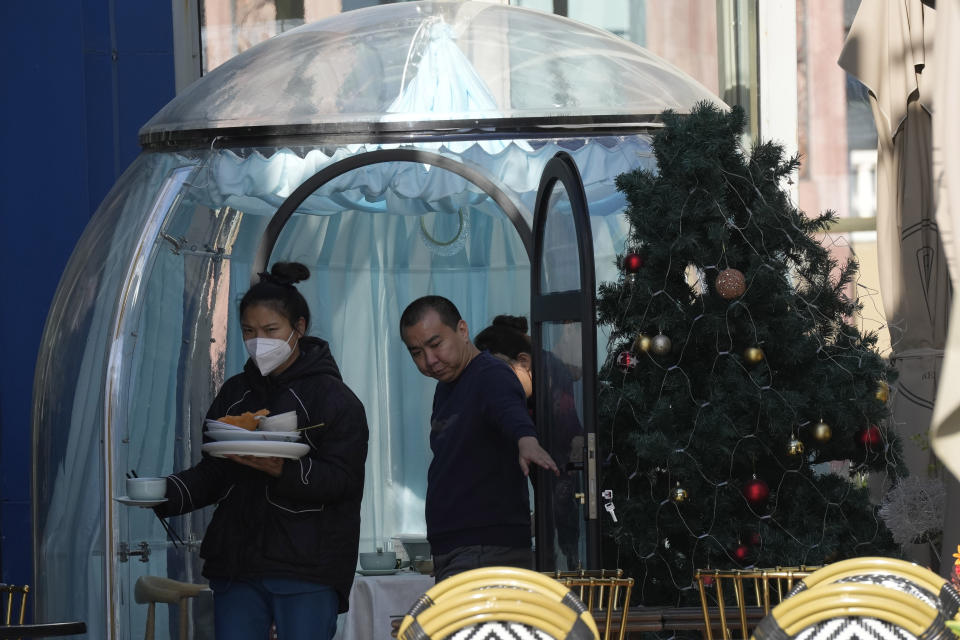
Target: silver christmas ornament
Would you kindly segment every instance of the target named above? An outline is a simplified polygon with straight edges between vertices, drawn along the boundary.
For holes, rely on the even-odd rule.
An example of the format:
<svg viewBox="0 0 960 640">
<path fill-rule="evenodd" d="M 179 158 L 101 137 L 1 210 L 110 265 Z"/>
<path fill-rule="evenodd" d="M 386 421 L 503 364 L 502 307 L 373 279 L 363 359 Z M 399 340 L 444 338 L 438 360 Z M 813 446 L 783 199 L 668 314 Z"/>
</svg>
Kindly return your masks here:
<svg viewBox="0 0 960 640">
<path fill-rule="evenodd" d="M 662 334 L 659 334 L 652 339 L 651 348 L 652 352 L 658 355 L 666 355 L 671 352 L 672 344 L 670 338 Z"/>
</svg>

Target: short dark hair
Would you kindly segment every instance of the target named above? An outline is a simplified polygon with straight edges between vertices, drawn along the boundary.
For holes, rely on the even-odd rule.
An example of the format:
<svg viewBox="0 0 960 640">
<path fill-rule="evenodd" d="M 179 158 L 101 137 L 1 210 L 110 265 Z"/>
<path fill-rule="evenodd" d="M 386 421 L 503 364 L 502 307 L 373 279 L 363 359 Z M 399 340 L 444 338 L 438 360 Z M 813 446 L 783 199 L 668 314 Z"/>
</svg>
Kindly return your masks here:
<svg viewBox="0 0 960 640">
<path fill-rule="evenodd" d="M 301 316 L 305 321 L 305 329 L 310 323 L 310 311 L 306 300 L 294 285 L 298 282 L 308 279 L 310 275 L 309 269 L 304 264 L 293 262 L 279 262 L 274 264 L 269 273 L 261 273 L 259 282 L 251 287 L 244 295 L 240 302 L 239 308 L 241 316 L 248 307 L 260 305 L 269 307 L 287 319 L 293 327 Z"/>
<path fill-rule="evenodd" d="M 438 314 L 442 322 L 453 330 L 457 330 L 457 326 L 462 318 L 460 313 L 456 307 L 450 300 L 438 295 L 428 295 L 417 299 L 410 303 L 403 312 L 400 319 L 400 330 L 402 335 L 404 329 L 412 326 L 419 322 L 427 312 L 433 310 Z"/>
<path fill-rule="evenodd" d="M 488 351 L 493 354 L 500 354 L 507 357 L 511 360 L 517 360 L 520 353 L 532 354 L 532 344 L 528 336 L 518 330 L 520 326 L 526 327 L 526 318 L 511 316 L 497 316 L 492 324 L 476 335 L 474 339 L 474 344 L 478 349 Z M 522 324 L 514 320 L 523 320 Z M 504 322 L 505 317 L 511 321 Z"/>
</svg>

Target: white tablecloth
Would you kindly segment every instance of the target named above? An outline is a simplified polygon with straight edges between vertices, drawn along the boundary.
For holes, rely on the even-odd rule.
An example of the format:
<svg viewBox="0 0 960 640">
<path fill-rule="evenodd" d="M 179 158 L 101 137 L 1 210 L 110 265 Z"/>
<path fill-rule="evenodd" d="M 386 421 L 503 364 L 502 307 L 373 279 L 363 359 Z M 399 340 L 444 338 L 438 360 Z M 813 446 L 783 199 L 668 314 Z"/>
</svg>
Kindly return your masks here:
<svg viewBox="0 0 960 640">
<path fill-rule="evenodd" d="M 340 616 L 335 640 L 390 640 L 391 621 L 405 615 L 419 596 L 435 584 L 433 577 L 406 570 L 402 570 L 396 574 L 384 576 L 366 576 L 356 575 L 349 599 L 349 611 Z"/>
</svg>

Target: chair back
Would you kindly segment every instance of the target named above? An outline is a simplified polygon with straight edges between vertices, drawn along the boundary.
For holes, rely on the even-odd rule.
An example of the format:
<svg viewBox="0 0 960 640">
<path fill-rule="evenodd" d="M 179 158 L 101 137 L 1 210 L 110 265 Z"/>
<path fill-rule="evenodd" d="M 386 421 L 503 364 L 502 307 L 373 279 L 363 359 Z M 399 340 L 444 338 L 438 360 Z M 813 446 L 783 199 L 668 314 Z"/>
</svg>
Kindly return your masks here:
<svg viewBox="0 0 960 640">
<path fill-rule="evenodd" d="M 697 570 L 696 576 L 705 628 L 704 632 L 706 640 L 714 640 L 714 631 L 718 626 L 723 640 L 735 638 L 749 638 L 751 629 L 778 604 L 788 596 L 795 584 L 818 568 L 800 566 L 750 570 Z M 739 634 L 735 636 L 731 627 L 739 624 Z"/>
<path fill-rule="evenodd" d="M 441 581 L 422 595 L 401 622 L 397 637 L 401 640 L 439 640 L 466 635 L 475 640 L 504 637 L 530 637 L 542 639 L 596 640 L 600 637 L 594 620 L 578 597 L 557 581 L 537 572 L 509 567 L 488 567 L 461 573 Z"/>
<path fill-rule="evenodd" d="M 593 617 L 603 640 L 610 640 L 613 636 L 618 640 L 624 640 L 626 633 L 630 599 L 634 582 L 634 578 L 624 578 L 621 569 L 612 570 L 602 569 L 546 573 L 567 587 L 583 602 Z"/>
<path fill-rule="evenodd" d="M 960 592 L 948 581 L 934 572 L 919 565 L 899 559 L 883 557 L 857 557 L 827 565 L 796 584 L 792 590 L 792 594 L 834 583 L 867 582 L 906 593 L 927 604 L 936 608 L 948 619 L 956 619 L 960 610 Z"/>
<path fill-rule="evenodd" d="M 0 596 L 3 602 L 2 617 L 3 624 L 8 625 L 16 624 L 20 625 L 24 624 L 27 602 L 27 598 L 30 588 L 28 585 L 18 585 L 0 584 Z"/>
<path fill-rule="evenodd" d="M 840 638 L 947 640 L 952 636 L 942 615 L 934 608 L 905 593 L 870 583 L 835 583 L 828 584 L 793 595 L 778 605 L 759 623 L 751 640 L 788 640 L 796 637 L 805 640 L 833 640 Z"/>
</svg>

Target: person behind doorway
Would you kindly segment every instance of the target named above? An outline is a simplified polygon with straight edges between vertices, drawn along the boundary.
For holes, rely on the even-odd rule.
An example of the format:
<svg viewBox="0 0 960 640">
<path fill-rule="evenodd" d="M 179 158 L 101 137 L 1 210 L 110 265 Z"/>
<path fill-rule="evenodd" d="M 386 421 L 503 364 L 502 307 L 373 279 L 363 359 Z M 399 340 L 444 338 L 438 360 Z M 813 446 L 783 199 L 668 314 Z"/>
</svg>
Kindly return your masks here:
<svg viewBox="0 0 960 640">
<path fill-rule="evenodd" d="M 278 263 L 244 294 L 239 306 L 243 336 L 249 357 L 242 372 L 225 381 L 206 414 L 208 419 L 295 412 L 302 441 L 310 445 L 309 453 L 298 459 L 229 455 L 224 459 L 204 456 L 195 467 L 167 476 L 167 502 L 155 508 L 162 515 L 176 515 L 217 503 L 199 552 L 204 561 L 203 575 L 209 579 L 214 595 L 215 636 L 219 640 L 265 640 L 273 623 L 280 638 L 333 638 L 338 612 L 346 611 L 357 560 L 368 429 L 363 405 L 346 385 L 325 341 L 305 335 L 311 318 L 308 305 L 294 284 L 309 277 L 309 269 L 300 263 Z"/>
<path fill-rule="evenodd" d="M 576 407 L 572 378 L 569 368 L 551 351 L 542 351 L 547 380 L 545 387 L 550 395 L 546 404 L 548 415 L 538 420 L 534 413 L 533 392 L 533 346 L 528 331 L 528 320 L 523 316 L 497 315 L 489 326 L 474 336 L 474 346 L 503 360 L 511 367 L 524 389 L 530 411 L 540 434 L 548 422 L 550 427 L 549 452 L 561 471 L 559 476 L 552 484 L 553 508 L 552 513 L 557 543 L 566 564 L 555 568 L 570 570 L 578 568 L 580 561 L 578 550 L 581 516 L 577 495 L 581 491 L 579 474 L 574 468 L 568 468 L 570 463 L 582 462 L 583 430 Z"/>
<path fill-rule="evenodd" d="M 529 499 L 526 479 L 532 463 L 558 473 L 555 463 L 539 443 L 526 404 L 526 395 L 518 379 L 503 361 L 477 349 L 470 340 L 468 328 L 454 304 L 441 296 L 424 296 L 409 304 L 400 318 L 400 334 L 419 372 L 437 380 L 431 418 L 430 446 L 434 456 L 429 467 L 425 510 L 427 529 L 437 581 L 468 570 L 486 566 L 511 566 L 532 569 Z"/>
</svg>

